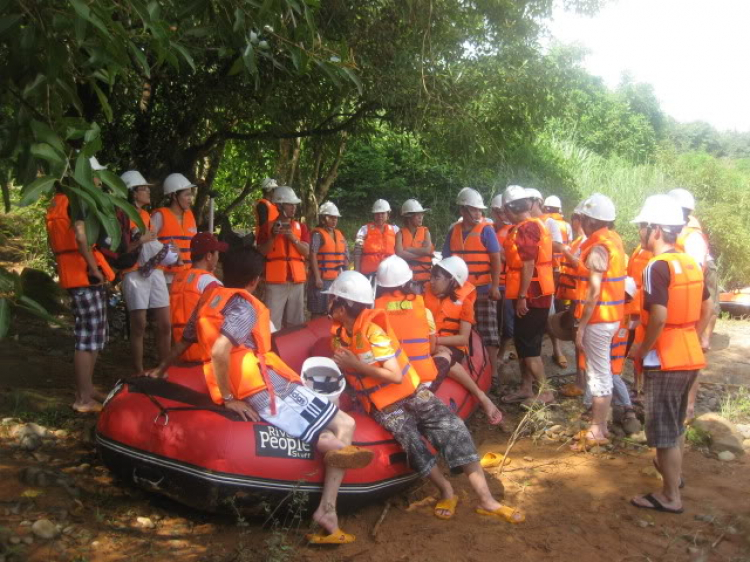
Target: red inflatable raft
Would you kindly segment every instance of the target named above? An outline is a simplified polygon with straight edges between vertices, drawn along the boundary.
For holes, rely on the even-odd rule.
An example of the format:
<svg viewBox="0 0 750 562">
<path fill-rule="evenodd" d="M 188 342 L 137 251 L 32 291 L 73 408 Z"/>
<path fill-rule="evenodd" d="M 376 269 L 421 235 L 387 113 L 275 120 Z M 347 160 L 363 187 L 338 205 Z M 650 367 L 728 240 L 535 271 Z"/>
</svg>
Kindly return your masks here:
<svg viewBox="0 0 750 562">
<path fill-rule="evenodd" d="M 168 380 L 137 378 L 120 381 L 110 395 L 98 420 L 97 442 L 100 455 L 107 467 L 122 479 L 200 509 L 215 511 L 230 507 L 256 507 L 264 500 L 278 502 L 298 491 L 315 494 L 321 491 L 324 467 L 314 448 L 265 423 L 244 422 L 210 400 L 200 366 L 170 369 Z M 389 433 L 362 412 L 350 409 L 357 425 L 353 443 L 374 450 L 375 458 L 366 469 L 347 471 L 338 499 L 342 506 L 364 503 L 392 494 L 414 481 L 417 475 L 407 467 L 405 454 Z M 275 336 L 275 346 L 280 356 L 298 373 L 305 358 L 316 355 L 330 356 L 328 319 L 318 319 L 299 329 Z M 446 378 L 436 394 L 460 416 L 466 419 L 479 405 L 463 388 L 452 380 Z M 473 333 L 472 373 L 481 389 L 487 390 L 491 384 L 490 369 L 479 336 Z M 348 410 L 354 402 L 343 395 L 342 408 Z"/>
<path fill-rule="evenodd" d="M 729 292 L 720 293 L 720 306 L 722 311 L 728 313 L 732 316 L 738 317 L 749 316 L 750 314 L 750 287 L 744 287 L 746 288 L 736 290 Z"/>
</svg>

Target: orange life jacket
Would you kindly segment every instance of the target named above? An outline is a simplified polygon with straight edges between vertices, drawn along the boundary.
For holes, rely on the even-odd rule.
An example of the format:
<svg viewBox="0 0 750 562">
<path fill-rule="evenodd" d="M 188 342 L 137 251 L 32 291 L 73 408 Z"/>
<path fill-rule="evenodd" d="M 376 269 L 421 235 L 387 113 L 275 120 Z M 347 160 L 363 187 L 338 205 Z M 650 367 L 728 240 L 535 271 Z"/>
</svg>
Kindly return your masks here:
<svg viewBox="0 0 750 562">
<path fill-rule="evenodd" d="M 567 244 L 570 242 L 569 231 L 569 225 L 560 213 L 548 213 L 540 217 L 544 220 L 551 218 L 557 222 L 561 233 L 563 244 Z M 564 253 L 553 253 L 553 268 L 560 268 L 564 258 Z"/>
<path fill-rule="evenodd" d="M 72 221 L 69 212 L 70 203 L 68 197 L 61 193 L 56 193 L 53 198 L 46 214 L 46 226 L 49 242 L 55 257 L 60 285 L 66 289 L 92 286 L 88 276 L 88 266 L 84 258 L 79 252 Z M 115 279 L 115 274 L 104 257 L 96 248 L 92 246 L 91 251 L 106 280 L 111 281 Z"/>
<path fill-rule="evenodd" d="M 280 233 L 275 235 L 272 247 L 266 256 L 265 279 L 266 283 L 302 283 L 306 281 L 305 257 L 297 250 L 296 246 L 289 241 L 285 235 Z M 290 224 L 292 232 L 298 240 L 301 236 L 302 231 L 300 222 L 292 220 Z"/>
<path fill-rule="evenodd" d="M 679 253 L 684 253 L 687 240 L 693 233 L 699 233 L 704 240 L 706 247 L 706 252 L 702 259 L 702 267 L 704 271 L 710 254 L 709 247 L 709 241 L 707 236 L 703 230 L 701 225 L 697 218 L 692 215 L 690 215 L 687 223 L 680 232 L 675 244 L 675 248 Z"/>
<path fill-rule="evenodd" d="M 413 272 L 413 281 L 420 283 L 429 281 L 432 264 L 432 256 L 428 255 L 413 259 L 406 260 Z M 406 226 L 399 231 L 402 235 L 402 246 L 404 249 L 415 248 L 423 248 L 424 242 L 429 231 L 424 225 L 416 228 L 416 233 L 412 234 L 411 230 Z M 434 245 L 431 245 L 431 252 L 434 252 Z"/>
<path fill-rule="evenodd" d="M 550 234 L 542 219 L 532 217 L 523 220 L 512 228 L 504 243 L 506 267 L 506 298 L 515 299 L 519 297 L 520 288 L 523 265 L 516 243 L 519 228 L 528 223 L 533 222 L 538 225 L 541 235 L 537 260 L 535 266 L 532 282 L 538 282 L 541 290 L 541 296 L 551 295 L 555 293 L 552 262 L 552 242 Z"/>
<path fill-rule="evenodd" d="M 397 337 L 412 365 L 416 370 L 422 383 L 432 382 L 437 376 L 437 369 L 431 355 L 429 334 L 429 330 L 424 299 L 421 295 L 411 295 L 407 296 L 400 292 L 396 292 L 376 298 L 375 304 L 376 308 L 385 310 Z"/>
<path fill-rule="evenodd" d="M 367 232 L 363 243 L 360 264 L 361 273 L 368 275 L 376 272 L 379 265 L 385 258 L 395 254 L 395 243 L 396 233 L 392 225 L 388 224 L 384 225 L 382 230 L 374 225 L 374 223 L 367 224 Z"/>
<path fill-rule="evenodd" d="M 336 322 L 332 328 L 334 350 L 342 347 L 350 349 L 361 361 L 370 364 L 377 363 L 372 352 L 372 348 L 367 336 L 371 324 L 375 324 L 384 330 L 390 339 L 403 377 L 400 383 L 384 382 L 380 380 L 354 372 L 348 371 L 343 372 L 349 384 L 356 392 L 365 410 L 369 413 L 373 408 L 381 410 L 396 402 L 413 394 L 420 383 L 419 375 L 411 364 L 387 318 L 385 311 L 378 309 L 366 309 L 358 317 L 353 328 L 353 337 L 349 340 L 342 325 Z"/>
<path fill-rule="evenodd" d="M 339 273 L 346 267 L 346 241 L 340 230 L 334 229 L 333 237 L 327 228 L 317 227 L 312 231 L 319 233 L 322 239 L 322 243 L 316 255 L 317 259 L 318 269 L 323 280 L 333 280 L 337 278 Z"/>
<path fill-rule="evenodd" d="M 513 224 L 504 224 L 495 231 L 500 246 L 504 248 L 504 243 L 509 233 L 513 227 Z M 506 283 L 506 262 L 503 260 L 501 267 L 500 279 L 499 283 L 500 287 L 504 288 Z"/>
<path fill-rule="evenodd" d="M 626 258 L 622 246 L 622 241 L 617 233 L 607 228 L 602 228 L 595 232 L 581 244 L 581 255 L 576 273 L 577 299 L 575 317 L 581 319 L 589 286 L 589 279 L 590 273 L 585 264 L 586 259 L 594 246 L 602 246 L 608 251 L 608 269 L 602 276 L 600 294 L 589 323 L 620 322 L 624 316 L 625 298 Z"/>
<path fill-rule="evenodd" d="M 576 279 L 576 266 L 564 257 L 560 265 L 560 271 L 556 293 L 556 297 L 561 300 L 571 301 L 574 305 L 578 299 Z M 585 236 L 579 236 L 569 244 L 571 254 L 576 253 L 585 239 Z"/>
<path fill-rule="evenodd" d="M 468 281 L 461 287 L 456 290 L 457 301 L 451 300 L 449 296 L 443 297 L 439 297 L 432 291 L 430 282 L 425 285 L 424 301 L 427 307 L 432 312 L 436 326 L 438 336 L 448 337 L 458 335 L 460 330 L 461 316 L 461 311 L 465 302 L 469 301 L 473 304 L 476 299 L 476 288 Z M 468 350 L 466 346 L 459 347 L 462 351 L 467 352 Z"/>
<path fill-rule="evenodd" d="M 254 229 L 256 242 L 260 239 L 263 227 L 268 223 L 273 224 L 278 218 L 280 213 L 276 205 L 267 199 L 262 197 L 256 204 L 254 208 L 255 222 L 255 227 Z M 260 217 L 257 208 L 258 205 L 264 205 L 267 210 L 267 221 L 262 226 L 260 223 Z"/>
<path fill-rule="evenodd" d="M 627 266 L 627 272 L 628 276 L 632 277 L 636 285 L 636 292 L 631 302 L 626 304 L 626 314 L 640 314 L 641 295 L 643 280 L 643 271 L 651 258 L 653 257 L 653 253 L 642 248 L 640 243 L 632 253 Z"/>
<path fill-rule="evenodd" d="M 170 289 L 170 310 L 173 342 L 180 342 L 186 325 L 199 301 L 202 294 L 198 287 L 201 276 L 211 273 L 205 270 L 193 268 L 178 272 L 174 277 Z M 206 357 L 202 354 L 202 350 L 199 344 L 192 344 L 180 357 L 183 361 L 194 362 L 202 362 L 210 360 L 210 356 Z"/>
<path fill-rule="evenodd" d="M 234 295 L 239 295 L 252 305 L 256 313 L 256 322 L 251 332 L 257 349 L 253 350 L 243 345 L 235 346 L 231 350 L 228 375 L 230 389 L 235 398 L 240 400 L 265 390 L 270 393 L 271 411 L 275 413 L 275 396 L 268 369 L 272 370 L 282 377 L 292 382 L 300 382 L 300 377 L 277 356 L 271 349 L 270 314 L 266 306 L 244 289 L 218 287 L 202 296 L 198 305 L 197 334 L 203 357 L 210 358 L 214 344 L 220 335 L 224 319 L 223 308 Z M 212 361 L 207 361 L 203 366 L 203 371 L 211 397 L 216 404 L 223 404 L 223 398 L 215 377 Z"/>
<path fill-rule="evenodd" d="M 621 321 L 620 325 L 612 340 L 610 347 L 610 354 L 612 373 L 619 376 L 622 373 L 626 356 L 627 344 L 629 336 L 629 325 L 630 317 L 626 314 Z"/>
<path fill-rule="evenodd" d="M 469 279 L 473 285 L 477 287 L 492 284 L 490 255 L 481 240 L 481 234 L 485 227 L 493 225 L 488 219 L 483 219 L 472 228 L 464 238 L 462 222 L 455 224 L 450 234 L 450 254 L 460 257 L 466 262 L 469 272 Z"/>
<path fill-rule="evenodd" d="M 141 208 L 137 210 L 142 220 L 147 231 L 149 231 L 151 227 L 151 221 L 149 213 L 145 209 Z M 135 265 L 129 268 L 120 270 L 121 275 L 137 270 L 139 267 L 137 263 Z M 129 227 L 131 232 L 134 230 L 139 229 L 138 225 L 131 219 Z"/>
<path fill-rule="evenodd" d="M 190 268 L 192 262 L 191 258 L 190 243 L 193 237 L 197 234 L 197 230 L 195 218 L 191 210 L 184 211 L 182 225 L 172 210 L 168 207 L 162 207 L 153 211 L 152 215 L 159 212 L 162 218 L 162 226 L 158 234 L 158 240 L 163 243 L 167 243 L 173 240 L 175 244 L 179 249 L 183 265 L 161 266 L 157 266 L 167 273 L 174 274 L 181 270 Z"/>
<path fill-rule="evenodd" d="M 665 371 L 702 369 L 706 364 L 696 329 L 696 325 L 700 318 L 703 298 L 703 274 L 692 257 L 686 254 L 669 252 L 653 257 L 648 264 L 660 259 L 668 263 L 670 271 L 670 283 L 668 289 L 667 317 L 665 326 L 654 346 L 661 365 L 659 369 Z M 636 331 L 635 341 L 639 343 L 643 341 L 649 320 L 649 313 L 645 308 L 645 293 L 641 293 L 641 322 Z"/>
</svg>

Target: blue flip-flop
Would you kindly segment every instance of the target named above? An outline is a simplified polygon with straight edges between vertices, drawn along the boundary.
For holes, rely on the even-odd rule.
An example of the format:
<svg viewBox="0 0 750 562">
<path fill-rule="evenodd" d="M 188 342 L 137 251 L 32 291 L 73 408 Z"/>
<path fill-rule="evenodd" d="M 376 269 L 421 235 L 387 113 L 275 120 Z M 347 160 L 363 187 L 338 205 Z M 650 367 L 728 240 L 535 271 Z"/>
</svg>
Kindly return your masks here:
<svg viewBox="0 0 750 562">
<path fill-rule="evenodd" d="M 642 497 L 652 505 L 649 506 L 640 504 L 635 502 L 635 499 L 631 500 L 632 505 L 638 508 L 647 509 L 651 509 L 657 511 L 674 514 L 681 514 L 684 512 L 684 508 L 675 509 L 669 508 L 664 506 L 653 494 L 650 493 L 643 496 Z"/>
</svg>

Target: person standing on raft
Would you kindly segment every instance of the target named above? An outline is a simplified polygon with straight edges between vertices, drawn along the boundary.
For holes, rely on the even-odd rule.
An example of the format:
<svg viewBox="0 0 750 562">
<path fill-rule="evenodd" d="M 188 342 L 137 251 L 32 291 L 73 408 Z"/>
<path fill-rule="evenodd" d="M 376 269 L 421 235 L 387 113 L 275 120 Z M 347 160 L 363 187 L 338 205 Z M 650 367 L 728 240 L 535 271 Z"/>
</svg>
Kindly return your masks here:
<svg viewBox="0 0 750 562">
<path fill-rule="evenodd" d="M 327 399 L 316 394 L 301 383 L 300 377 L 271 350 L 270 314 L 268 308 L 251 294 L 256 287 L 264 270 L 264 257 L 253 248 L 243 248 L 226 255 L 223 265 L 225 287 L 216 287 L 203 295 L 186 325 L 180 342 L 174 346 L 168 359 L 147 375 L 154 377 L 164 377 L 169 366 L 192 344 L 199 343 L 205 356 L 212 358 L 202 366 L 212 400 L 236 413 L 246 421 L 265 421 L 294 437 L 309 443 L 316 443 L 317 450 L 324 455 L 326 471 L 321 500 L 312 518 L 329 534 L 308 534 L 308 541 L 318 544 L 342 544 L 354 542 L 355 537 L 340 530 L 336 510 L 336 498 L 346 469 L 366 467 L 372 459 L 373 452 L 351 445 L 356 422 Z"/>
<path fill-rule="evenodd" d="M 425 386 L 421 385 L 419 376 L 401 347 L 383 309 L 372 309 L 374 300 L 370 284 L 366 277 L 358 272 L 346 271 L 339 276 L 327 292 L 331 295 L 330 314 L 334 322 L 332 329 L 334 360 L 344 372 L 347 381 L 357 394 L 363 407 L 381 426 L 390 431 L 406 453 L 409 466 L 422 477 L 426 476 L 439 488 L 441 499 L 436 504 L 434 513 L 437 518 L 446 520 L 453 517 L 459 498 L 437 464 L 437 459 L 430 449 L 425 437 L 445 459 L 450 468 L 460 468 L 467 476 L 472 487 L 479 497 L 479 503 L 475 511 L 479 514 L 513 523 L 522 523 L 526 517 L 518 510 L 501 504 L 492 495 L 487 484 L 472 437 L 462 420 L 457 416 Z"/>
</svg>

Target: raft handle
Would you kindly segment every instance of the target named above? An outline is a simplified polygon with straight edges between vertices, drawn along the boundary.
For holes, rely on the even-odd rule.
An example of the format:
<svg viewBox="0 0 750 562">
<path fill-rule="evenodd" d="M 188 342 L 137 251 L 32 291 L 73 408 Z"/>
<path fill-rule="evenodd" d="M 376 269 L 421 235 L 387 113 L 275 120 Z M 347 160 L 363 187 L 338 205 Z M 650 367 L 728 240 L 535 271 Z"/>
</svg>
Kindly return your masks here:
<svg viewBox="0 0 750 562">
<path fill-rule="evenodd" d="M 169 412 L 165 410 L 163 410 L 158 413 L 157 414 L 155 418 L 153 423 L 156 424 L 160 417 L 163 415 L 165 420 L 163 424 L 163 426 L 167 426 L 169 422 Z"/>
<path fill-rule="evenodd" d="M 142 485 L 146 484 L 152 488 L 156 490 L 160 490 L 161 488 L 160 484 L 164 481 L 164 476 L 161 476 L 158 481 L 154 481 L 137 475 L 137 468 L 134 468 L 132 476 L 133 482 L 137 485 Z"/>
</svg>

